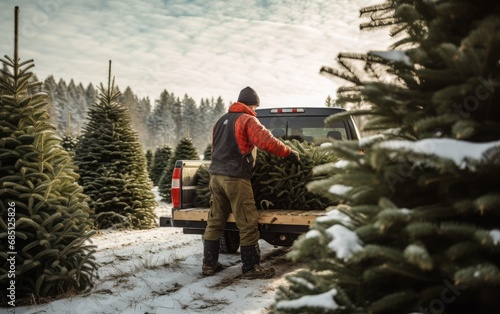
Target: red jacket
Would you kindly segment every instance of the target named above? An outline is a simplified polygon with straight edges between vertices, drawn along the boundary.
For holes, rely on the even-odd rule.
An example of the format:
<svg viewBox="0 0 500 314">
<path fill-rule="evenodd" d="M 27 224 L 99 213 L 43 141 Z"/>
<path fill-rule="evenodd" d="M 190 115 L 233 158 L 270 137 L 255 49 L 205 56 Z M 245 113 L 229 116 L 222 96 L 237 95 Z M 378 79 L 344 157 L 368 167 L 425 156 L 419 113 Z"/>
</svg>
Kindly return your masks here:
<svg viewBox="0 0 500 314">
<path fill-rule="evenodd" d="M 235 136 L 242 154 L 246 154 L 256 147 L 262 150 L 264 150 L 278 157 L 285 157 L 289 155 L 291 151 L 290 148 L 277 139 L 260 123 L 256 117 L 256 113 L 243 103 L 235 102 L 229 108 L 228 112 L 243 112 L 244 114 L 238 117 L 235 123 Z"/>
</svg>

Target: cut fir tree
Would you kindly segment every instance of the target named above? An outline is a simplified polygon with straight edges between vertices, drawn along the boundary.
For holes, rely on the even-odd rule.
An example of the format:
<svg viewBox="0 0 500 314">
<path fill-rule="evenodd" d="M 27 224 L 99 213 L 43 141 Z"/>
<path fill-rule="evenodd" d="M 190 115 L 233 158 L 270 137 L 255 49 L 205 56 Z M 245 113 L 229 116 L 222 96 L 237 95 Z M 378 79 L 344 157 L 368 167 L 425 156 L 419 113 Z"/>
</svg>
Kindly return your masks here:
<svg viewBox="0 0 500 314">
<path fill-rule="evenodd" d="M 285 144 L 299 153 L 300 157 L 299 165 L 296 165 L 285 159 L 273 155 L 264 151 L 258 150 L 254 175 L 251 180 L 254 192 L 255 200 L 258 208 L 265 209 L 289 209 L 312 210 L 322 210 L 335 203 L 337 199 L 333 197 L 324 197 L 307 190 L 306 185 L 314 179 L 318 180 L 323 177 L 314 176 L 312 171 L 315 166 L 326 164 L 337 160 L 337 156 L 316 146 L 306 142 L 300 142 L 296 140 L 287 141 L 286 140 Z"/>
<path fill-rule="evenodd" d="M 300 157 L 299 165 L 295 165 L 285 159 L 260 150 L 257 153 L 254 175 L 251 180 L 255 199 L 258 209 L 289 209 L 312 210 L 323 210 L 337 202 L 339 199 L 331 195 L 323 197 L 317 193 L 310 192 L 305 186 L 314 180 L 324 179 L 324 175 L 313 175 L 313 168 L 319 165 L 327 164 L 339 159 L 334 154 L 322 148 L 306 142 L 300 142 L 296 140 L 287 141 L 284 143 L 299 153 Z M 201 165 L 196 174 L 195 182 L 196 188 L 195 205 L 199 207 L 208 207 L 210 196 L 209 184 L 210 178 L 207 165 Z"/>
</svg>

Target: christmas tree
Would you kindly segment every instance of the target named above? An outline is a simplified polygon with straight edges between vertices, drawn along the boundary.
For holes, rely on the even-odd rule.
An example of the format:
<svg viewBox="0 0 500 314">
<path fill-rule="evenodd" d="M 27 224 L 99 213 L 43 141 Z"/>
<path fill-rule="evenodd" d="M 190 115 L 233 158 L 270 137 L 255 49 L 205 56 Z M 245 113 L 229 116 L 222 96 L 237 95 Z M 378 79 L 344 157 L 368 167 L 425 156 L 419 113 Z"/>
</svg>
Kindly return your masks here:
<svg viewBox="0 0 500 314">
<path fill-rule="evenodd" d="M 203 160 L 211 160 L 212 150 L 212 146 L 210 143 L 206 148 L 203 155 L 204 155 Z"/>
<path fill-rule="evenodd" d="M 71 292 L 87 290 L 92 287 L 97 267 L 94 261 L 93 248 L 87 241 L 92 234 L 87 199 L 77 182 L 78 178 L 72 159 L 62 147 L 54 126 L 49 123 L 47 95 L 43 93 L 30 94 L 28 90 L 36 89 L 40 84 L 29 82 L 33 75 L 30 71 L 34 66 L 33 60 L 21 62 L 18 51 L 18 26 L 19 8 L 15 8 L 15 39 L 14 58 L 0 59 L 3 65 L 0 77 L 0 212 L 2 217 L 0 225 L 0 287 L 0 298 L 1 306 L 15 306 Z"/>
<path fill-rule="evenodd" d="M 310 182 L 314 179 L 319 179 L 322 177 L 313 176 L 313 167 L 335 161 L 338 159 L 334 154 L 323 150 L 319 147 L 313 144 L 296 140 L 291 140 L 284 143 L 300 154 L 300 162 L 296 165 L 280 157 L 277 157 L 265 151 L 259 150 L 257 154 L 255 170 L 252 179 L 252 185 L 256 204 L 258 209 L 289 209 L 312 210 L 321 210 L 333 204 L 337 201 L 335 197 L 326 196 L 322 196 L 316 193 L 312 193 L 306 189 L 306 184 Z"/>
<path fill-rule="evenodd" d="M 335 155 L 313 144 L 292 140 L 284 141 L 286 145 L 299 152 L 300 160 L 298 165 L 264 151 L 258 150 L 253 176 L 251 181 L 256 204 L 258 209 L 289 209 L 312 210 L 322 210 L 335 203 L 339 200 L 333 195 L 322 196 L 318 193 L 312 193 L 306 189 L 306 184 L 323 177 L 319 175 L 313 177 L 313 168 L 318 165 L 323 165 L 338 159 Z M 210 191 L 209 187 L 210 177 L 208 170 L 208 164 L 203 164 L 197 171 L 195 176 L 196 194 L 193 201 L 196 207 L 208 207 L 210 198 Z"/>
<path fill-rule="evenodd" d="M 174 151 L 173 155 L 170 159 L 167 166 L 164 171 L 159 181 L 158 185 L 160 194 L 163 198 L 164 201 L 171 202 L 171 184 L 173 171 L 175 167 L 175 162 L 178 160 L 199 160 L 199 156 L 190 138 L 181 138 Z"/>
<path fill-rule="evenodd" d="M 63 135 L 61 144 L 63 148 L 67 151 L 72 158 L 74 157 L 76 147 L 78 143 L 79 139 L 78 137 L 68 132 Z"/>
<path fill-rule="evenodd" d="M 152 167 L 153 161 L 154 156 L 152 150 L 150 149 L 149 148 L 146 152 L 146 156 L 145 154 L 147 164 L 146 166 L 146 170 L 149 175 L 150 172 Z"/>
<path fill-rule="evenodd" d="M 348 113 L 368 118 L 363 130 L 376 131 L 380 134 L 358 142 L 332 143 L 331 150 L 343 159 L 339 162 L 315 168 L 316 174 L 331 174 L 330 177 L 309 185 L 309 189 L 340 197 L 342 204 L 317 221 L 309 232 L 296 242 L 290 256 L 294 260 L 308 261 L 308 269 L 288 276 L 289 286 L 280 288 L 272 313 L 499 313 L 500 307 L 497 298 L 500 292 L 500 193 L 497 182 L 500 171 L 500 95 L 496 88 L 500 79 L 500 4 L 481 1 L 394 1 L 362 9 L 362 14 L 372 18 L 363 28 L 391 26 L 391 35 L 399 37 L 389 51 L 372 51 L 365 54 L 341 53 L 336 67 L 324 67 L 321 72 L 348 80 L 350 84 L 339 89 L 337 103 L 349 106 L 369 106 L 369 110 L 355 110 Z"/>
<path fill-rule="evenodd" d="M 167 167 L 172 154 L 172 150 L 170 146 L 165 145 L 157 148 L 154 155 L 152 167 L 149 175 L 152 181 L 154 186 L 157 186 L 162 175 L 164 171 Z"/>
<path fill-rule="evenodd" d="M 85 194 L 90 197 L 90 206 L 95 214 L 95 223 L 98 228 L 120 227 L 135 228 L 141 229 L 155 227 L 157 222 L 154 210 L 157 204 L 152 189 L 152 184 L 147 173 L 145 156 L 136 134 L 132 129 L 128 109 L 117 101 L 120 93 L 115 91 L 114 82 L 111 82 L 111 61 L 109 67 L 108 87 L 105 89 L 101 84 L 99 99 L 89 111 L 89 119 L 75 153 L 75 162 L 79 168 L 80 182 L 84 189 Z"/>
</svg>

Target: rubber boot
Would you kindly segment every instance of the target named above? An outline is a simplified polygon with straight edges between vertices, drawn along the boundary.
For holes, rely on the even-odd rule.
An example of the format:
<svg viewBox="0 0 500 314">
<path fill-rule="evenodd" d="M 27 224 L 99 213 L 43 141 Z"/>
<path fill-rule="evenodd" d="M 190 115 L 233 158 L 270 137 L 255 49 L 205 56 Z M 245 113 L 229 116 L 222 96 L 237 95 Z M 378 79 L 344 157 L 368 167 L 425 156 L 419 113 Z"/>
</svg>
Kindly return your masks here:
<svg viewBox="0 0 500 314">
<path fill-rule="evenodd" d="M 260 265 L 260 250 L 258 244 L 250 246 L 240 246 L 241 253 L 242 267 L 242 277 L 248 279 L 263 279 L 272 277 L 275 273 L 274 268 L 265 268 Z"/>
<path fill-rule="evenodd" d="M 202 271 L 203 276 L 211 276 L 218 272 L 223 270 L 225 268 L 218 261 L 220 246 L 220 241 L 204 240 L 204 253 Z"/>
</svg>

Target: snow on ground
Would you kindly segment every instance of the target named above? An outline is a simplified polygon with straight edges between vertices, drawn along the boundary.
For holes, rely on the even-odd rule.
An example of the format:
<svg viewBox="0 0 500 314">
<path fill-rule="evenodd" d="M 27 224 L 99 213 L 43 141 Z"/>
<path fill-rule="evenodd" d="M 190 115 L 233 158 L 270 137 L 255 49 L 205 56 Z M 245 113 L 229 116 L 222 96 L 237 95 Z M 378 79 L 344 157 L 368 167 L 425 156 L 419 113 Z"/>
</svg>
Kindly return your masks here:
<svg viewBox="0 0 500 314">
<path fill-rule="evenodd" d="M 273 302 L 278 287 L 287 283 L 283 277 L 286 273 L 296 270 L 300 266 L 287 260 L 282 256 L 290 249 L 286 248 L 276 248 L 261 240 L 260 244 L 262 252 L 262 265 L 276 268 L 276 274 L 272 279 L 258 280 L 249 280 L 238 278 L 241 271 L 241 263 L 239 254 L 222 254 L 219 260 L 228 268 L 212 277 L 202 277 L 201 272 L 203 246 L 199 235 L 184 235 L 181 228 L 163 227 L 149 230 L 104 230 L 92 237 L 93 244 L 97 246 L 96 259 L 101 265 L 95 287 L 87 294 L 54 301 L 50 303 L 32 306 L 16 307 L 15 311 L 11 308 L 8 313 L 27 313 L 31 314 L 52 313 L 142 313 L 266 313 Z M 170 214 L 170 208 L 167 204 L 160 202 L 157 211 L 160 215 Z"/>
</svg>

